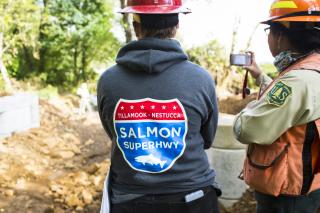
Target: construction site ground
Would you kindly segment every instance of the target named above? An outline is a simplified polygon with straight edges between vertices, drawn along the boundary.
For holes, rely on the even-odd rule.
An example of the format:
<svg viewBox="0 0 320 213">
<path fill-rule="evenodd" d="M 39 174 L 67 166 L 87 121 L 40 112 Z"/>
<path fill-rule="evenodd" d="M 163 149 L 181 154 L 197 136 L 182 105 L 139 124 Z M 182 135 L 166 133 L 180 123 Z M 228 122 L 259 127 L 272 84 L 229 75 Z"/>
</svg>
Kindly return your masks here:
<svg viewBox="0 0 320 213">
<path fill-rule="evenodd" d="M 95 112 L 79 115 L 76 111 L 78 101 L 73 98 L 63 98 L 59 97 L 51 100 L 40 100 L 41 122 L 41 127 L 22 133 L 17 133 L 5 139 L 0 139 L 0 212 L 11 213 L 40 213 L 85 212 L 92 213 L 99 212 L 104 179 L 110 164 L 109 155 L 111 144 L 100 123 L 99 115 Z M 228 210 L 221 207 L 222 213 L 254 213 L 256 204 L 253 198 L 252 191 L 248 190 L 244 195 L 241 200 Z M 219 102 L 221 112 L 234 114 L 241 110 L 252 97 L 244 101 L 237 96 Z"/>
<path fill-rule="evenodd" d="M 109 167 L 110 162 L 108 157 L 111 144 L 102 127 L 97 113 L 90 113 L 85 115 L 78 115 L 75 110 L 72 100 L 58 98 L 48 101 L 40 100 L 41 122 L 41 127 L 24 133 L 17 133 L 8 138 L 0 140 L 0 212 L 17 213 L 21 213 L 25 212 L 29 213 L 70 212 L 98 212 L 100 207 L 101 193 L 105 176 Z"/>
</svg>

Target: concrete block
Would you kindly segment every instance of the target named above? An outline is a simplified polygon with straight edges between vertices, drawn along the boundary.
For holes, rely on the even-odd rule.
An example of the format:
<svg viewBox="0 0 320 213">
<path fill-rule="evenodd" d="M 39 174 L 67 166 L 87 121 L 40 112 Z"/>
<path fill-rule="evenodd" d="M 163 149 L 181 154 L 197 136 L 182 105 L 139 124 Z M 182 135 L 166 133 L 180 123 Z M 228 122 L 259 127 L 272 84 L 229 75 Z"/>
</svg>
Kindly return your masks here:
<svg viewBox="0 0 320 213">
<path fill-rule="evenodd" d="M 224 114 L 219 114 L 218 127 L 216 136 L 213 145 L 214 148 L 229 149 L 246 149 L 246 145 L 244 145 L 239 142 L 234 138 L 233 131 L 233 124 L 235 117 L 234 115 Z"/>
<path fill-rule="evenodd" d="M 216 181 L 222 188 L 222 194 L 221 198 L 229 200 L 236 200 L 240 199 L 247 188 L 246 184 L 241 180 L 238 177 L 241 172 L 243 168 L 243 164 L 246 154 L 246 150 L 232 150 L 211 148 L 211 149 L 206 151 L 207 153 L 210 164 L 216 173 Z"/>
<path fill-rule="evenodd" d="M 14 132 L 19 132 L 28 130 L 31 128 L 36 128 L 40 126 L 40 122 L 39 101 L 38 96 L 31 94 L 21 94 L 17 94 L 13 96 L 0 97 L 0 138 L 10 136 Z"/>
</svg>

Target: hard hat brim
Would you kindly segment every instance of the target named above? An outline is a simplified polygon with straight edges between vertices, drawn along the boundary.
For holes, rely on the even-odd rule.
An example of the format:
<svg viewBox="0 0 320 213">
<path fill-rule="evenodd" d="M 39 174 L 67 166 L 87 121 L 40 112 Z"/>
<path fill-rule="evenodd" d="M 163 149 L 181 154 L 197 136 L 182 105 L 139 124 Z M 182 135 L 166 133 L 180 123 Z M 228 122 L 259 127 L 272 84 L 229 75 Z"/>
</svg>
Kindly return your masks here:
<svg viewBox="0 0 320 213">
<path fill-rule="evenodd" d="M 320 16 L 297 16 L 295 17 L 291 17 L 279 18 L 277 17 L 271 18 L 265 21 L 261 22 L 261 24 L 269 24 L 273 22 L 285 22 L 283 21 L 292 22 L 320 22 Z"/>
<path fill-rule="evenodd" d="M 118 13 L 122 13 L 123 14 L 127 13 L 144 14 L 168 14 L 185 13 L 183 14 L 191 13 L 191 11 L 189 8 L 181 6 L 165 6 L 167 7 L 161 6 L 162 7 L 156 6 L 128 6 L 130 7 L 126 7 L 118 11 Z"/>
</svg>

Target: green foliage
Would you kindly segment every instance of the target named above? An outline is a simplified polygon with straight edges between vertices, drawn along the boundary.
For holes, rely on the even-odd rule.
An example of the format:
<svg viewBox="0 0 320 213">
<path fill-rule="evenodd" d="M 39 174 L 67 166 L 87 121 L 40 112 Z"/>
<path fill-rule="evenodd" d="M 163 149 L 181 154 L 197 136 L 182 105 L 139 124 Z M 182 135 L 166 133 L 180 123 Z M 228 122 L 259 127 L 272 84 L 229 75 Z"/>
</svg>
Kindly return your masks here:
<svg viewBox="0 0 320 213">
<path fill-rule="evenodd" d="M 278 71 L 277 73 L 276 69 L 273 64 L 269 63 L 264 63 L 266 64 L 259 64 L 260 68 L 261 69 L 263 73 L 267 74 L 269 77 L 274 78 L 278 75 Z M 257 92 L 259 91 L 259 86 L 256 85 L 256 83 L 255 79 L 252 78 L 250 74 L 249 73 L 249 78 L 248 85 L 251 90 Z"/>
<path fill-rule="evenodd" d="M 4 54 L 5 63 L 11 76 L 21 79 L 37 77 L 43 82 L 48 85 L 60 86 L 69 89 L 76 86 L 83 81 L 89 81 L 96 78 L 96 74 L 94 64 L 103 63 L 113 60 L 120 44 L 111 31 L 113 18 L 112 2 L 108 0 L 71 0 L 67 1 L 63 0 L 0 0 L 0 19 L 5 23 L 3 32 L 5 36 L 4 40 L 6 51 Z"/>
<path fill-rule="evenodd" d="M 19 50 L 21 49 L 28 48 L 32 49 L 37 46 L 37 42 L 36 38 L 38 26 L 37 19 L 35 19 L 39 14 L 38 6 L 35 4 L 35 0 L 21 0 L 17 1 L 13 0 L 0 0 L 0 32 L 2 36 L 0 34 L 0 39 L 3 38 L 2 45 L 0 40 L 0 56 L 3 60 L 6 66 L 10 68 L 9 71 L 12 71 L 17 69 L 19 62 Z M 13 74 L 15 73 L 11 72 Z"/>
<path fill-rule="evenodd" d="M 49 85 L 45 87 L 40 89 L 39 91 L 38 89 L 38 94 L 41 99 L 44 99 L 49 100 L 55 97 L 58 97 L 59 95 L 58 88 L 56 87 L 51 86 L 53 85 Z"/>
<path fill-rule="evenodd" d="M 4 93 L 5 91 L 5 86 L 4 82 L 2 78 L 0 78 L 0 93 Z"/>
<path fill-rule="evenodd" d="M 40 56 L 40 62 L 42 65 L 39 71 L 47 75 L 41 75 L 44 81 L 50 84 L 57 85 L 63 85 L 64 87 L 77 86 L 82 81 L 87 81 L 95 78 L 95 73 L 91 63 L 98 61 L 105 61 L 113 59 L 119 46 L 119 43 L 110 31 L 112 26 L 110 21 L 113 17 L 111 8 L 106 4 L 104 0 L 73 0 L 69 1 L 61 0 L 54 0 L 48 6 L 48 14 L 51 20 L 43 24 L 42 35 L 42 50 L 45 54 Z"/>
<path fill-rule="evenodd" d="M 189 49 L 186 51 L 191 61 L 203 67 L 210 72 L 215 80 L 218 92 L 222 92 L 223 93 L 227 91 L 234 94 L 238 94 L 242 92 L 242 87 L 243 81 L 245 77 L 245 70 L 240 67 L 232 66 L 231 68 L 227 59 L 226 50 L 220 45 L 218 41 L 214 40 L 207 44 Z M 262 64 L 260 66 L 262 71 L 272 78 L 274 78 L 277 74 L 275 67 L 271 64 Z M 256 87 L 255 81 L 249 73 L 248 86 L 253 92 L 260 90 L 257 85 Z"/>
<path fill-rule="evenodd" d="M 260 66 L 262 71 L 268 75 L 269 77 L 274 78 L 278 75 L 278 73 L 274 65 L 270 63 L 265 63 L 267 64 L 261 64 Z"/>
<path fill-rule="evenodd" d="M 222 96 L 227 93 L 238 94 L 243 90 L 241 90 L 242 84 L 242 75 L 236 73 L 237 70 L 240 71 L 240 68 L 236 67 L 230 67 L 226 51 L 222 45 L 218 41 L 214 40 L 207 44 L 187 50 L 187 54 L 188 54 L 191 61 L 201 66 L 210 72 L 212 76 L 216 83 L 217 92 L 222 94 Z"/>
<path fill-rule="evenodd" d="M 210 72 L 214 78 L 217 84 L 221 83 L 226 77 L 228 74 L 229 70 L 226 58 L 226 52 L 222 45 L 220 45 L 218 41 L 214 40 L 207 44 L 189 49 L 186 51 L 188 55 L 190 60 L 195 63 L 200 65 Z"/>
</svg>

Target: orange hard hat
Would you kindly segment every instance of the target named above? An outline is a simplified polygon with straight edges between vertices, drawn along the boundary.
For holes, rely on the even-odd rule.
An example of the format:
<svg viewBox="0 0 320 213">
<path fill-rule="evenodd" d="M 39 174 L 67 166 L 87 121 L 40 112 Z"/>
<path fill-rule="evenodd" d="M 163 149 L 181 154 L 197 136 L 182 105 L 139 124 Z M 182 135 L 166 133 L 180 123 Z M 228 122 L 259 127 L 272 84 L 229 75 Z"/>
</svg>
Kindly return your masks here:
<svg viewBox="0 0 320 213">
<path fill-rule="evenodd" d="M 191 10 L 187 8 L 182 5 L 182 0 L 127 0 L 127 7 L 124 8 L 119 11 L 119 13 L 125 13 L 146 14 L 164 14 L 187 13 L 191 13 Z"/>
<path fill-rule="evenodd" d="M 265 24 L 269 24 L 273 22 L 320 22 L 320 0 L 275 0 L 272 5 L 270 11 L 270 15 L 269 19 L 261 23 Z"/>
</svg>

